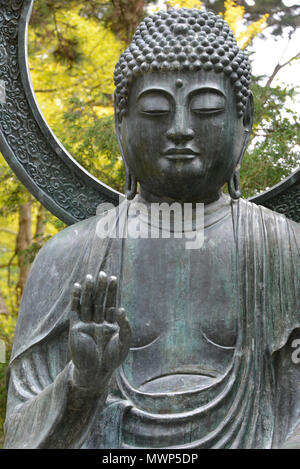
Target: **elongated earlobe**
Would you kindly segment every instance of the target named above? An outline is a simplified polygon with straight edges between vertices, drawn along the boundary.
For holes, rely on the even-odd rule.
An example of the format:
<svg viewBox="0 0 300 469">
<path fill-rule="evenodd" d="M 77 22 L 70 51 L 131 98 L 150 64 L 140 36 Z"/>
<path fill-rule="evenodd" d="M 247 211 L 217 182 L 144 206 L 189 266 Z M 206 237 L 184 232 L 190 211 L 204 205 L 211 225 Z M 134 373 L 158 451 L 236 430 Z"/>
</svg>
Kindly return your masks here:
<svg viewBox="0 0 300 469">
<path fill-rule="evenodd" d="M 125 195 L 128 200 L 132 200 L 135 197 L 137 193 L 137 180 L 130 172 L 126 164 L 125 165 Z"/>
<path fill-rule="evenodd" d="M 241 197 L 240 178 L 240 171 L 239 169 L 235 171 L 231 177 L 228 183 L 228 190 L 230 195 L 232 199 L 237 200 Z"/>
</svg>

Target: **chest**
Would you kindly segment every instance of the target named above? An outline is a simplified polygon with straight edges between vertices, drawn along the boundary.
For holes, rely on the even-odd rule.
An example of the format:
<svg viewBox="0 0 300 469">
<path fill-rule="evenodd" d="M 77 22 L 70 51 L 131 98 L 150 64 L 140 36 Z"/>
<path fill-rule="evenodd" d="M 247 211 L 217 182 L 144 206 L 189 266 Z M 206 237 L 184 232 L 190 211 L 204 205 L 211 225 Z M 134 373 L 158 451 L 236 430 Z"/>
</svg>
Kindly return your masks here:
<svg viewBox="0 0 300 469">
<path fill-rule="evenodd" d="M 172 340 L 176 342 L 183 342 L 183 337 L 196 338 L 202 333 L 210 340 L 222 346 L 233 346 L 236 338 L 236 301 L 234 289 L 234 254 L 231 243 L 222 243 L 213 239 L 206 237 L 203 249 L 197 250 L 186 250 L 183 240 L 126 240 L 123 256 L 122 291 L 122 306 L 126 309 L 128 317 L 133 329 L 133 347 L 145 347 L 159 336 L 172 334 Z"/>
</svg>

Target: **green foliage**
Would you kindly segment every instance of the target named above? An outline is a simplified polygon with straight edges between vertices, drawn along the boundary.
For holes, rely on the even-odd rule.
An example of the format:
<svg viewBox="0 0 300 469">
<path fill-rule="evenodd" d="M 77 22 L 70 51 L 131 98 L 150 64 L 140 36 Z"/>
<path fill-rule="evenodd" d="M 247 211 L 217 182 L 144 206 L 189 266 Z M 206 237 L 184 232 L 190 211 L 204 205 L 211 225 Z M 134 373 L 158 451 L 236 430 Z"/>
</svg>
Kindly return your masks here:
<svg viewBox="0 0 300 469">
<path fill-rule="evenodd" d="M 292 5 L 288 6 L 285 4 L 283 0 L 254 0 L 250 3 L 249 0 L 238 0 L 238 4 L 244 7 L 246 11 L 245 18 L 248 24 L 258 20 L 263 15 L 268 12 L 269 16 L 268 23 L 270 27 L 267 31 L 271 31 L 274 36 L 280 37 L 286 30 L 290 32 L 294 31 L 300 24 L 299 18 L 300 10 L 299 2 L 295 0 Z M 207 8 L 211 9 L 217 13 L 220 12 L 224 12 L 224 0 L 203 0 L 203 2 Z"/>
<path fill-rule="evenodd" d="M 123 191 L 125 176 L 124 168 L 116 138 L 113 114 L 109 114 L 100 118 L 90 109 L 86 109 L 83 102 L 77 100 L 73 100 L 72 105 L 72 109 L 64 114 L 64 120 L 65 126 L 62 128 L 58 128 L 56 134 L 60 133 L 60 138 L 64 141 L 64 145 L 69 152 L 77 155 L 76 160 L 83 166 L 93 175 L 118 191 Z"/>
<path fill-rule="evenodd" d="M 243 161 L 241 175 L 241 184 L 243 197 L 247 198 L 255 194 L 276 184 L 286 177 L 299 166 L 300 160 L 299 148 L 300 142 L 300 122 L 296 111 L 289 108 L 289 104 L 297 98 L 297 90 L 291 87 L 265 87 L 260 84 L 262 76 L 253 80 L 252 90 L 254 95 L 255 107 L 255 119 L 253 131 L 251 139 L 251 143 Z"/>
<path fill-rule="evenodd" d="M 96 177 L 100 177 L 107 183 L 121 190 L 124 180 L 124 172 L 121 168 L 120 156 L 113 137 L 112 119 L 108 119 L 113 113 L 113 94 L 114 90 L 113 77 L 114 67 L 125 45 L 111 30 L 103 16 L 99 19 L 100 12 L 111 8 L 110 2 L 84 2 L 72 1 L 70 3 L 36 0 L 33 15 L 33 22 L 29 31 L 29 57 L 31 74 L 40 107 L 52 129 L 72 155 L 88 170 Z"/>
</svg>

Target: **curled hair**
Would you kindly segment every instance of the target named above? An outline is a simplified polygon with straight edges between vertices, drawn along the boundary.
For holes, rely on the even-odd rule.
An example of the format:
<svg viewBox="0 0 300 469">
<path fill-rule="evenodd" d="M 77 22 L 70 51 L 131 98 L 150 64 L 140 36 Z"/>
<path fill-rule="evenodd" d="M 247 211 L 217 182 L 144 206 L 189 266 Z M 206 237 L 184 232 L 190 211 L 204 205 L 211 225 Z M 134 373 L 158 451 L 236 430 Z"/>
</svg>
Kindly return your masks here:
<svg viewBox="0 0 300 469">
<path fill-rule="evenodd" d="M 239 117 L 243 116 L 248 99 L 251 76 L 251 68 L 248 58 L 239 48 L 231 30 L 226 22 L 219 16 L 210 11 L 182 8 L 159 12 L 144 19 L 138 27 L 130 45 L 121 55 L 114 72 L 114 80 L 116 87 L 116 108 L 120 121 L 126 112 L 128 101 L 128 89 L 133 79 L 139 75 L 154 71 L 197 71 L 202 69 L 206 71 L 213 70 L 217 73 L 223 73 L 229 77 L 234 88 L 237 104 L 237 110 Z"/>
</svg>

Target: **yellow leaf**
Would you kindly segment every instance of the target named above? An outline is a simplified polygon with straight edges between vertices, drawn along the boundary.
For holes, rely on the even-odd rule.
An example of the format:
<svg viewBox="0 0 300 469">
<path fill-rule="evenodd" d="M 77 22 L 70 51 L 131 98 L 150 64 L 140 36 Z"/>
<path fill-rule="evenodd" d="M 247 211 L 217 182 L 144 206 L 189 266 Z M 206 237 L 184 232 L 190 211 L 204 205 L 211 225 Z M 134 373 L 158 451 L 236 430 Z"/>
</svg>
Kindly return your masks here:
<svg viewBox="0 0 300 469">
<path fill-rule="evenodd" d="M 166 3 L 167 6 L 175 8 L 195 8 L 200 10 L 202 7 L 202 2 L 199 0 L 168 0 Z"/>
</svg>

